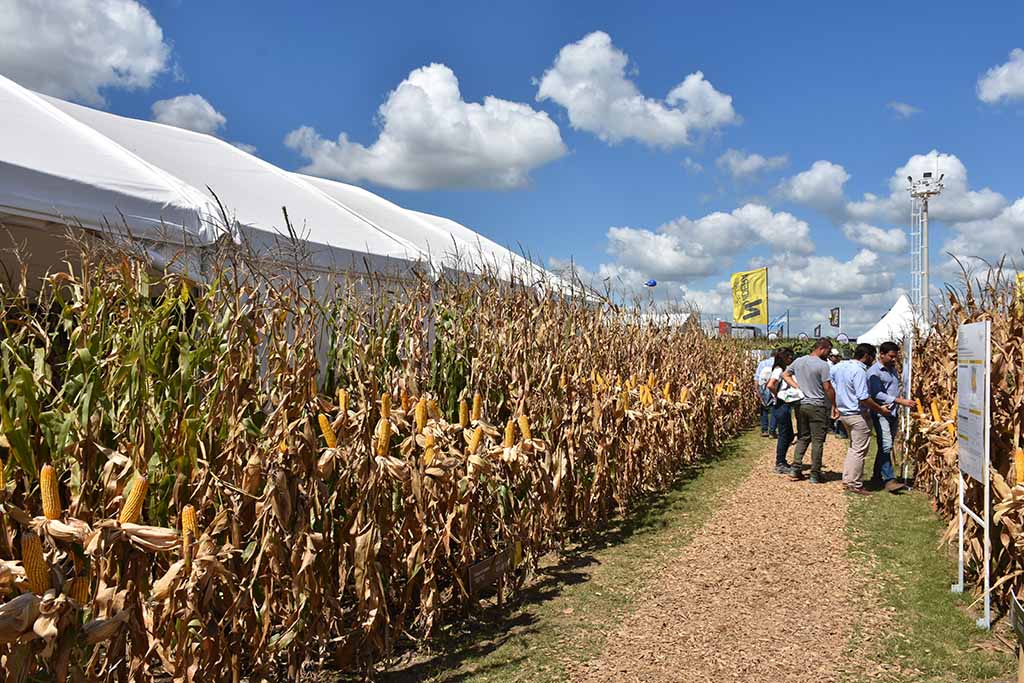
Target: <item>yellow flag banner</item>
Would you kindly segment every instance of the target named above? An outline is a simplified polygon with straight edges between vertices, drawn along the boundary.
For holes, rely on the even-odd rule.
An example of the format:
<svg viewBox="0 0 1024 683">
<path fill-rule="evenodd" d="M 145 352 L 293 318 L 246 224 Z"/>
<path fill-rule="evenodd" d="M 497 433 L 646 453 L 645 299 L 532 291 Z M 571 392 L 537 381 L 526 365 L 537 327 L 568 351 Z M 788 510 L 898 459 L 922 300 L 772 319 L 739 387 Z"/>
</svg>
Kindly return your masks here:
<svg viewBox="0 0 1024 683">
<path fill-rule="evenodd" d="M 757 270 L 734 273 L 731 278 L 735 322 L 747 324 L 768 324 L 767 293 L 767 267 Z"/>
</svg>

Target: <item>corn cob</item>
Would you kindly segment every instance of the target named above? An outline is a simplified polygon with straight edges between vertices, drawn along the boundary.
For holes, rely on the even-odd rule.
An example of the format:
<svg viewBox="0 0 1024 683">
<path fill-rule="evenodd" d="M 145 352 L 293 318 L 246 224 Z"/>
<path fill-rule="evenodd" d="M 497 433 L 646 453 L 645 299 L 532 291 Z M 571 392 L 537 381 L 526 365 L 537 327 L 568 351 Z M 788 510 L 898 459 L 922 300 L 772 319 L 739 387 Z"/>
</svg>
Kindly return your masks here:
<svg viewBox="0 0 1024 683">
<path fill-rule="evenodd" d="M 427 414 L 427 401 L 421 397 L 417 403 L 415 409 L 415 425 L 417 434 L 422 433 L 426 424 Z"/>
<path fill-rule="evenodd" d="M 50 587 L 51 582 L 50 575 L 50 568 L 44 558 L 40 538 L 33 532 L 26 532 L 21 539 L 22 563 L 32 592 L 41 595 L 45 593 Z"/>
<path fill-rule="evenodd" d="M 472 436 L 471 436 L 468 448 L 468 454 L 474 454 L 478 449 L 482 439 L 483 433 L 482 427 L 477 426 L 473 432 Z"/>
<path fill-rule="evenodd" d="M 288 445 L 286 440 L 282 439 L 278 446 L 278 449 L 281 454 L 286 454 L 288 450 Z"/>
<path fill-rule="evenodd" d="M 1015 484 L 1024 484 L 1024 448 L 1017 448 L 1014 454 L 1015 478 Z"/>
<path fill-rule="evenodd" d="M 88 576 L 77 576 L 70 581 L 67 594 L 72 600 L 82 606 L 89 601 L 90 589 L 90 584 Z"/>
<path fill-rule="evenodd" d="M 919 398 L 915 399 L 918 414 L 919 418 L 923 418 L 925 414 L 922 404 Z"/>
<path fill-rule="evenodd" d="M 376 447 L 377 455 L 382 457 L 388 454 L 390 446 L 391 432 L 391 426 L 389 421 L 382 417 L 378 424 L 378 435 Z"/>
<path fill-rule="evenodd" d="M 386 420 L 390 418 L 391 414 L 391 396 L 390 392 L 386 392 L 381 395 L 381 417 Z"/>
<path fill-rule="evenodd" d="M 182 508 L 181 515 L 181 522 L 182 530 L 190 532 L 194 540 L 200 537 L 196 512 L 192 505 L 186 505 Z"/>
<path fill-rule="evenodd" d="M 59 519 L 61 515 L 61 508 L 57 478 L 53 467 L 49 464 L 45 464 L 42 468 L 40 474 L 40 487 L 43 512 L 45 517 L 50 520 Z"/>
<path fill-rule="evenodd" d="M 434 419 L 440 419 L 440 410 L 436 400 L 434 399 L 428 399 L 428 415 Z"/>
<path fill-rule="evenodd" d="M 459 420 L 460 424 L 463 428 L 467 428 L 470 423 L 470 412 L 469 407 L 466 401 L 462 399 L 459 404 Z"/>
<path fill-rule="evenodd" d="M 338 391 L 338 399 L 339 413 L 342 418 L 346 417 L 348 413 L 350 399 L 350 395 L 348 391 L 340 388 Z"/>
<path fill-rule="evenodd" d="M 670 402 L 671 400 L 671 387 L 670 383 L 665 383 L 663 391 L 663 397 L 665 401 Z"/>
<path fill-rule="evenodd" d="M 481 420 L 482 408 L 482 396 L 478 391 L 474 393 L 472 407 L 471 421 L 474 422 Z"/>
<path fill-rule="evenodd" d="M 940 413 L 937 399 L 933 399 L 930 405 L 932 417 L 934 422 L 941 422 L 941 417 Z"/>
<path fill-rule="evenodd" d="M 510 449 L 515 443 L 515 421 L 511 419 L 508 419 L 505 429 L 503 446 Z"/>
<path fill-rule="evenodd" d="M 686 403 L 687 401 L 689 392 L 688 387 L 683 386 L 680 390 L 679 403 Z"/>
<path fill-rule="evenodd" d="M 529 420 L 525 414 L 521 414 L 518 418 L 518 425 L 521 433 L 524 440 L 531 440 L 532 437 Z"/>
<path fill-rule="evenodd" d="M 653 373 L 649 373 L 647 381 L 647 386 L 649 390 L 653 390 L 656 381 Z"/>
<path fill-rule="evenodd" d="M 136 478 L 131 490 L 123 503 L 119 518 L 119 523 L 136 523 L 139 521 L 145 497 L 148 487 L 148 479 L 144 476 L 140 476 Z"/>
<path fill-rule="evenodd" d="M 408 413 L 411 407 L 410 397 L 409 399 L 408 391 L 403 387 L 400 392 L 400 399 L 401 405 L 403 412 Z"/>
<path fill-rule="evenodd" d="M 436 456 L 435 445 L 435 438 L 433 433 L 428 431 L 424 437 L 424 453 L 423 460 L 425 465 L 429 466 Z"/>
<path fill-rule="evenodd" d="M 952 405 L 950 417 L 951 423 L 948 427 L 948 431 L 951 438 L 955 440 L 957 439 L 958 402 L 958 399 L 954 399 L 953 405 Z"/>
<path fill-rule="evenodd" d="M 321 413 L 318 417 L 319 424 L 321 431 L 326 443 L 327 447 L 332 449 L 337 447 L 337 436 L 327 415 Z"/>
</svg>

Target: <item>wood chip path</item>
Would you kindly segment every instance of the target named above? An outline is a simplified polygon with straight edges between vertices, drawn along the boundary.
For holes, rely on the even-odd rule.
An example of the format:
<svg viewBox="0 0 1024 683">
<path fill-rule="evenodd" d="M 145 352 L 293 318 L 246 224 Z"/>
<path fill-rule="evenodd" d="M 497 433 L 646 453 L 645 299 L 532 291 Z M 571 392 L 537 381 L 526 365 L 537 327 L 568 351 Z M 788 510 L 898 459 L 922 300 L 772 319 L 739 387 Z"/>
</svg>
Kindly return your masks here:
<svg viewBox="0 0 1024 683">
<path fill-rule="evenodd" d="M 774 474 L 774 441 L 765 440 L 765 452 L 749 477 L 738 485 L 686 548 L 668 564 L 659 579 L 645 587 L 637 611 L 610 632 L 603 653 L 596 659 L 573 668 L 572 679 L 584 682 L 778 682 L 803 681 L 821 683 L 840 680 L 851 630 L 857 615 L 845 531 L 848 494 L 842 492 L 839 475 L 848 442 L 830 436 L 826 444 L 825 467 L 831 480 L 818 486 Z"/>
</svg>

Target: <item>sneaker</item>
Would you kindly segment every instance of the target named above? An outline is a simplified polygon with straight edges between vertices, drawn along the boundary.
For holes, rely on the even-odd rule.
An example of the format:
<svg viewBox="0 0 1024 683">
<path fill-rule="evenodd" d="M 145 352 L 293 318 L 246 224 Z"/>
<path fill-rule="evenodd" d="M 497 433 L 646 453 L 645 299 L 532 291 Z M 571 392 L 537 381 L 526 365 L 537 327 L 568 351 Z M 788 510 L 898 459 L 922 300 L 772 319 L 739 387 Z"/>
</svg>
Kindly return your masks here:
<svg viewBox="0 0 1024 683">
<path fill-rule="evenodd" d="M 788 471 L 789 479 L 792 481 L 801 481 L 805 478 L 803 474 L 802 469 L 799 465 L 793 465 Z"/>
<path fill-rule="evenodd" d="M 789 475 L 791 470 L 790 466 L 787 464 L 779 464 L 774 467 L 775 473 L 785 475 Z"/>
<path fill-rule="evenodd" d="M 806 471 L 811 469 L 811 465 L 807 463 L 801 463 L 797 465 L 795 465 L 795 466 L 800 468 L 802 471 Z"/>
<path fill-rule="evenodd" d="M 776 431 L 770 431 L 769 434 L 770 438 L 777 439 L 778 437 L 778 435 Z"/>
<path fill-rule="evenodd" d="M 820 484 L 824 482 L 820 474 L 812 472 L 809 476 L 809 483 L 814 484 Z"/>
<path fill-rule="evenodd" d="M 891 479 L 885 482 L 884 487 L 887 492 L 894 493 L 898 493 L 903 491 L 907 489 L 907 486 L 905 484 L 901 483 L 895 479 Z"/>
<path fill-rule="evenodd" d="M 872 495 L 871 492 L 862 487 L 844 485 L 845 492 L 853 495 L 870 496 Z"/>
<path fill-rule="evenodd" d="M 765 438 L 769 438 L 769 432 L 765 431 L 761 431 L 761 436 Z"/>
</svg>

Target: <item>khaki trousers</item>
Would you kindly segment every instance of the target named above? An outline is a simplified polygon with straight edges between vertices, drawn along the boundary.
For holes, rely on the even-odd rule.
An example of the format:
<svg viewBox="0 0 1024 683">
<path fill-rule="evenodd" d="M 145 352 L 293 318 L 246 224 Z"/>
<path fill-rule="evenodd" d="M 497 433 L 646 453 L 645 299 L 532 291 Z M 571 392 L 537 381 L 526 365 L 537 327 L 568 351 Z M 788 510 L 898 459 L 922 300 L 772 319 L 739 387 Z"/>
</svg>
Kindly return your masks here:
<svg viewBox="0 0 1024 683">
<path fill-rule="evenodd" d="M 844 485 L 856 488 L 862 487 L 862 481 L 865 459 L 869 448 L 871 432 L 870 422 L 867 417 L 861 414 L 855 415 L 845 415 L 840 417 L 841 422 L 849 434 L 850 444 L 844 461 L 843 478 Z"/>
</svg>

